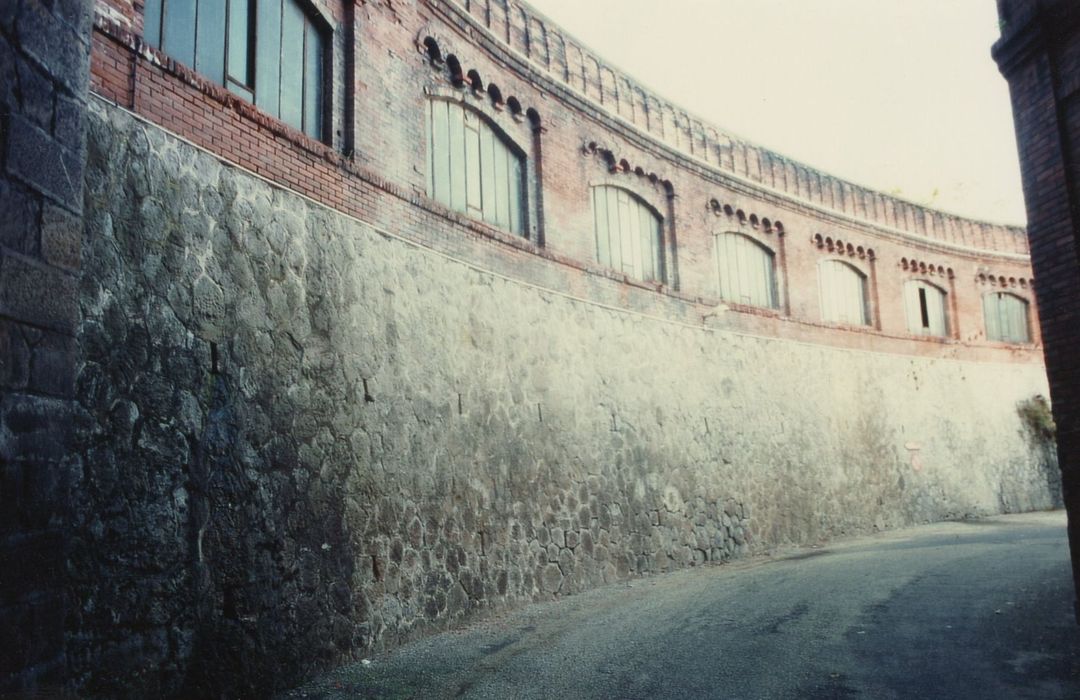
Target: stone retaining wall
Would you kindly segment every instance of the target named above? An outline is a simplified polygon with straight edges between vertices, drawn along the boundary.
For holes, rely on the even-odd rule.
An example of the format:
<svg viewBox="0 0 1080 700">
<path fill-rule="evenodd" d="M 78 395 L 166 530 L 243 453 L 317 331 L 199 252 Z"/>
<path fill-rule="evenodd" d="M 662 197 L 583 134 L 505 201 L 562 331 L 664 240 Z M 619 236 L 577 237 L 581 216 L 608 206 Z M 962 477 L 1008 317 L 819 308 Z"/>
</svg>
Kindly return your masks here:
<svg viewBox="0 0 1080 700">
<path fill-rule="evenodd" d="M 72 565 L 80 597 L 71 645 L 80 684 L 91 693 L 267 693 L 344 658 L 451 624 L 475 613 L 781 545 L 932 520 L 1049 507 L 1055 503 L 1055 467 L 1017 412 L 1018 403 L 1047 390 L 1041 364 L 976 362 L 839 349 L 680 323 L 599 305 L 513 280 L 424 249 L 257 179 L 98 100 L 91 104 L 78 397 L 83 412 L 76 426 L 85 460 Z"/>
</svg>

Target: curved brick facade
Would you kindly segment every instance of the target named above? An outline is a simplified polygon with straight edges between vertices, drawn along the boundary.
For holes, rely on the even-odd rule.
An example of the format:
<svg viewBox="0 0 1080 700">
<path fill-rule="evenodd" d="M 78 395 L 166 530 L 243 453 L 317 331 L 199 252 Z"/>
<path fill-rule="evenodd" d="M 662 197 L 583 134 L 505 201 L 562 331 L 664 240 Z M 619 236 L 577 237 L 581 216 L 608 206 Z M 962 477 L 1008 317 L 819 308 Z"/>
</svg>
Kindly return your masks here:
<svg viewBox="0 0 1080 700">
<path fill-rule="evenodd" d="M 667 218 L 665 246 L 669 271 L 660 293 L 714 307 L 719 300 L 712 235 L 729 231 L 742 232 L 783 256 L 786 267 L 777 271 L 784 298 L 775 323 L 732 315 L 727 322 L 736 328 L 844 345 L 866 346 L 850 332 L 821 332 L 817 262 L 841 256 L 870 278 L 871 330 L 891 339 L 909 336 L 901 286 L 912 277 L 926 280 L 948 292 L 951 351 L 987 353 L 981 299 L 987 291 L 1004 289 L 1034 303 L 1024 230 L 955 217 L 859 187 L 723 134 L 621 76 L 525 4 L 464 1 L 359 7 L 351 40 L 350 8 L 321 2 L 323 13 L 335 20 L 332 105 L 334 128 L 329 145 L 313 143 L 140 42 L 141 18 L 127 2 L 103 3 L 97 20 L 95 90 L 255 172 L 345 212 L 378 223 L 395 221 L 359 194 L 348 173 L 453 225 L 561 264 L 570 289 L 594 275 L 623 276 L 597 264 L 589 186 L 606 182 L 633 191 Z M 459 100 L 494 122 L 529 157 L 527 192 L 531 214 L 528 240 L 508 237 L 504 232 L 444 208 L 426 197 L 426 102 L 432 95 Z M 453 240 L 418 231 L 417 240 L 449 253 L 461 252 Z M 1013 346 L 1004 354 L 1038 361 L 1038 352 Z M 902 352 L 937 354 L 941 349 L 908 342 Z M 1032 345 L 1039 346 L 1038 322 L 1032 313 Z M 347 48 L 364 45 L 351 53 L 356 65 L 346 64 Z M 456 85 L 451 64 L 456 62 L 462 80 Z M 844 252 L 833 251 L 832 241 L 843 242 Z M 350 75 L 357 89 L 346 94 Z M 492 85 L 503 102 L 492 98 Z"/>
<path fill-rule="evenodd" d="M 77 456 L 65 518 L 71 609 L 50 638 L 50 663 L 67 667 L 67 683 L 93 695 L 263 695 L 340 661 L 494 610 L 635 576 L 712 562 L 780 545 L 939 519 L 1047 507 L 1059 500 L 1052 444 L 1036 420 L 1046 385 L 1025 232 L 936 212 L 855 186 L 730 137 L 635 85 L 525 5 L 500 1 L 314 2 L 311 17 L 329 25 L 324 142 L 309 138 L 143 41 L 143 2 L 98 0 L 93 24 L 82 248 L 70 434 Z M 484 222 L 489 212 L 461 213 L 429 196 L 430 101 L 460 103 L 523 162 L 521 236 Z M 598 262 L 593 186 L 619 187 L 659 221 L 658 281 L 641 281 Z M 715 235 L 738 232 L 775 261 L 775 309 L 721 302 Z M 841 261 L 867 280 L 868 324 L 824 322 L 819 276 L 824 261 Z M 1030 343 L 988 341 L 983 296 L 1002 290 L 1031 303 Z M 903 289 L 913 279 L 945 293 L 946 334 L 938 338 L 909 332 Z"/>
</svg>

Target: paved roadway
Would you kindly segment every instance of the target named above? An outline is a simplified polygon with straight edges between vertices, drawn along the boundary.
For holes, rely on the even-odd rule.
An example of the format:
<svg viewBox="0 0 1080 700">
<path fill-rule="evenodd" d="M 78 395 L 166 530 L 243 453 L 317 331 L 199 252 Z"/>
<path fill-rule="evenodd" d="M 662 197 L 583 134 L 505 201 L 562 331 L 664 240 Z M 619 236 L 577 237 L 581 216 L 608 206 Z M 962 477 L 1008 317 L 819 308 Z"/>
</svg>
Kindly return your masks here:
<svg viewBox="0 0 1080 700">
<path fill-rule="evenodd" d="M 334 673 L 286 696 L 290 698 L 692 698 L 891 699 L 900 698 L 1073 700 L 1080 698 L 1080 630 L 1073 621 L 1064 514 L 1053 512 L 932 525 L 788 552 L 722 566 L 710 566 L 611 586 L 482 621 L 464 630 L 438 635 Z"/>
</svg>

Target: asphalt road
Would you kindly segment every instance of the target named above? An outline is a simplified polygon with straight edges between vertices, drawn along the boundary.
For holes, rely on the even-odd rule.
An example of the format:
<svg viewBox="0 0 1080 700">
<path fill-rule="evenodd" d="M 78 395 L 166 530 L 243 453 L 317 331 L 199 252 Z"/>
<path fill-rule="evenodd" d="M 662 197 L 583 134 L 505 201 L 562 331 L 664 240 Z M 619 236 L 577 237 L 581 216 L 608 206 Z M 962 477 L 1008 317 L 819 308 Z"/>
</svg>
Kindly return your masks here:
<svg viewBox="0 0 1080 700">
<path fill-rule="evenodd" d="M 332 673 L 285 696 L 289 698 L 790 698 L 794 699 L 863 698 L 1080 699 L 1080 629 L 1074 624 L 1064 513 L 1052 512 L 932 525 L 778 554 L 733 564 L 700 568 L 611 586 L 489 619 L 460 631 L 441 634 Z"/>
</svg>

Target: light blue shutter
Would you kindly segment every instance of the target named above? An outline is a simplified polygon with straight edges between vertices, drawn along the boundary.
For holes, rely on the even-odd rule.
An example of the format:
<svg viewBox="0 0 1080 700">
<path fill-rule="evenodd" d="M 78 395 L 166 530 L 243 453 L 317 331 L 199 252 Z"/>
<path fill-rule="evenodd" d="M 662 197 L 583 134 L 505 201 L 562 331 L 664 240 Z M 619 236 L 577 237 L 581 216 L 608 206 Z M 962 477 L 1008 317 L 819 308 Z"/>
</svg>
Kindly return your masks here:
<svg viewBox="0 0 1080 700">
<path fill-rule="evenodd" d="M 198 3 L 196 41 L 196 52 L 194 66 L 196 70 L 221 84 L 225 84 L 225 53 L 226 3 L 222 1 L 205 1 Z"/>
<path fill-rule="evenodd" d="M 931 285 L 925 284 L 923 286 L 925 290 L 929 325 L 928 332 L 932 335 L 940 337 L 944 337 L 947 333 L 947 329 L 945 309 L 945 294 L 939 289 Z"/>
<path fill-rule="evenodd" d="M 480 134 L 480 162 L 481 184 L 481 195 L 483 210 L 483 219 L 493 225 L 497 224 L 496 186 L 494 173 L 496 152 L 502 144 L 498 143 L 494 133 L 485 125 Z"/>
<path fill-rule="evenodd" d="M 819 264 L 819 282 L 823 320 L 854 325 L 868 325 L 865 278 L 859 271 L 843 262 L 835 260 L 825 260 Z"/>
<path fill-rule="evenodd" d="M 776 308 L 775 273 L 772 252 L 748 237 L 737 233 L 728 232 L 719 234 L 715 238 L 715 251 L 721 298 L 736 303 L 771 308 Z"/>
<path fill-rule="evenodd" d="M 280 69 L 280 119 L 298 130 L 303 130 L 304 33 L 305 23 L 304 13 L 293 1 L 285 0 L 282 5 Z"/>
<path fill-rule="evenodd" d="M 986 327 L 986 336 L 988 340 L 1004 340 L 1000 319 L 1000 311 L 1001 299 L 999 294 L 992 293 L 984 296 L 983 301 L 984 319 Z"/>
<path fill-rule="evenodd" d="M 161 34 L 161 47 L 162 51 L 178 61 L 192 67 L 195 66 L 197 1 L 193 0 L 171 0 L 165 3 Z"/>
<path fill-rule="evenodd" d="M 304 132 L 315 139 L 321 139 L 323 130 L 323 67 L 324 43 L 322 35 L 308 19 L 305 30 L 304 89 L 303 107 L 304 111 Z"/>
<path fill-rule="evenodd" d="M 482 216 L 481 154 L 480 150 L 479 117 L 467 110 L 464 113 L 464 154 L 466 177 L 466 207 L 469 214 Z"/>
</svg>

